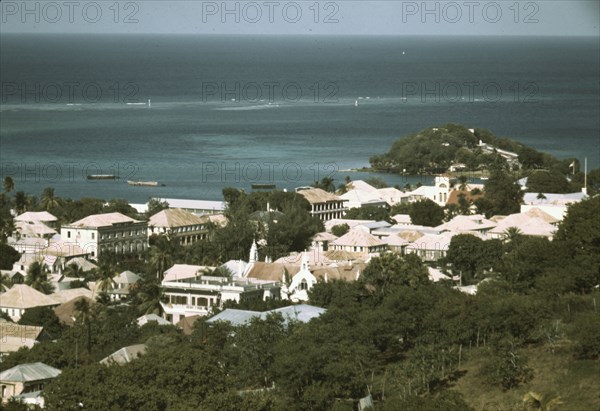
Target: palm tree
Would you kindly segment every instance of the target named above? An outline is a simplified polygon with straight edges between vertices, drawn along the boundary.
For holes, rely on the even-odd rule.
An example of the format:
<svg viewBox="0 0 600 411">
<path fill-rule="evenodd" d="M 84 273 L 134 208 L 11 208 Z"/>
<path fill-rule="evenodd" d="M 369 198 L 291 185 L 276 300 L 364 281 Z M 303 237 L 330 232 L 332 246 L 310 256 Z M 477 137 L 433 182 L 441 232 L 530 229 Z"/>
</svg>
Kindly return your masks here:
<svg viewBox="0 0 600 411">
<path fill-rule="evenodd" d="M 76 301 L 74 307 L 77 313 L 76 316 L 78 320 L 82 322 L 86 329 L 86 337 L 87 363 L 91 354 L 92 344 L 91 332 L 92 312 L 92 308 L 87 299 L 81 298 Z"/>
<path fill-rule="evenodd" d="M 516 240 L 520 238 L 523 234 L 521 230 L 519 228 L 515 227 L 510 227 L 505 230 L 504 234 L 504 238 L 506 242 L 511 242 Z"/>
<path fill-rule="evenodd" d="M 4 275 L 0 275 L 0 291 L 6 291 L 10 288 L 12 287 L 12 282 L 10 278 L 7 274 L 2 274 Z"/>
<path fill-rule="evenodd" d="M 18 214 L 20 214 L 26 211 L 27 207 L 27 198 L 26 194 L 22 191 L 19 191 L 15 193 L 14 203 L 15 205 L 15 209 Z"/>
<path fill-rule="evenodd" d="M 48 187 L 43 190 L 40 202 L 40 206 L 46 211 L 50 211 L 60 206 L 60 202 L 58 198 L 54 194 L 54 188 Z"/>
<path fill-rule="evenodd" d="M 173 265 L 174 258 L 173 257 L 176 251 L 175 239 L 174 241 L 167 236 L 158 236 L 149 251 L 150 257 L 150 263 L 152 270 L 156 272 L 158 281 L 162 280 L 163 273 L 170 267 Z"/>
<path fill-rule="evenodd" d="M 85 278 L 86 275 L 82 268 L 78 265 L 74 263 L 71 263 L 66 266 L 63 272 L 63 273 L 66 277 L 79 278 Z"/>
<path fill-rule="evenodd" d="M 45 294 L 51 294 L 54 289 L 53 285 L 51 284 L 45 271 L 41 263 L 36 261 L 37 262 L 32 263 L 27 272 L 25 280 L 25 283 L 35 289 Z"/>
<path fill-rule="evenodd" d="M 97 285 L 96 289 L 101 291 L 103 293 L 107 292 L 113 288 L 114 283 L 113 279 L 117 274 L 116 270 L 113 265 L 105 262 L 100 265 L 96 271 Z"/>
<path fill-rule="evenodd" d="M 153 313 L 158 315 L 162 315 L 163 309 L 161 303 L 163 296 L 163 290 L 159 283 L 150 279 L 149 281 L 140 281 L 133 286 L 133 290 L 139 302 L 138 307 L 139 312 L 144 315 Z"/>
<path fill-rule="evenodd" d="M 13 180 L 10 176 L 6 176 L 3 181 L 3 187 L 5 192 L 8 193 L 15 189 L 15 185 Z"/>
</svg>

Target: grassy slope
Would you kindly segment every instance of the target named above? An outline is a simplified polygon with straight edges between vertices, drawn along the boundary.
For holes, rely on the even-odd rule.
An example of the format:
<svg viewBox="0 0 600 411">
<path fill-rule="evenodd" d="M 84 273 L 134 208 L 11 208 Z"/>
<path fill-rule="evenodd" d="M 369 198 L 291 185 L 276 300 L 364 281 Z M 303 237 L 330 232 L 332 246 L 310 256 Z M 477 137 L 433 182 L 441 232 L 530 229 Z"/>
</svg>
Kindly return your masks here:
<svg viewBox="0 0 600 411">
<path fill-rule="evenodd" d="M 477 411 L 504 411 L 529 410 L 523 404 L 522 399 L 527 392 L 534 391 L 553 398 L 560 397 L 563 403 L 555 407 L 551 411 L 600 411 L 600 360 L 577 360 L 573 359 L 571 347 L 567 341 L 562 347 L 557 348 L 553 355 L 546 346 L 526 348 L 521 351 L 529 360 L 528 364 L 534 371 L 534 378 L 528 383 L 504 393 L 501 388 L 491 387 L 482 380 L 478 373 L 486 359 L 485 350 L 471 350 L 468 361 L 464 363 L 462 368 L 468 372 L 457 381 L 453 389 L 462 393 L 466 401 Z"/>
</svg>

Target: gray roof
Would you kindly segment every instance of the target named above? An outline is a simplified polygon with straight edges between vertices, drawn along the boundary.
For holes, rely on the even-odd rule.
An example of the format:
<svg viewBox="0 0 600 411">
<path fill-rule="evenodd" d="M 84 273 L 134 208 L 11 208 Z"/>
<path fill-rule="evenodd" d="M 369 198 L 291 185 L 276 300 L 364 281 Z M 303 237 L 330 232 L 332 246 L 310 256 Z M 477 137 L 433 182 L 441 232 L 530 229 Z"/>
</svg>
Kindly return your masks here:
<svg viewBox="0 0 600 411">
<path fill-rule="evenodd" d="M 147 346 L 144 344 L 136 344 L 130 346 L 124 347 L 111 354 L 100 361 L 101 364 L 109 365 L 116 364 L 125 364 L 130 362 L 137 358 L 146 352 Z"/>
<path fill-rule="evenodd" d="M 151 313 L 140 317 L 137 320 L 137 322 L 140 327 L 148 323 L 149 322 L 154 321 L 158 323 L 158 325 L 172 325 L 172 323 L 161 317 L 155 314 Z"/>
<path fill-rule="evenodd" d="M 360 225 L 369 229 L 375 229 L 391 227 L 393 225 L 385 221 L 378 221 L 376 222 L 371 222 L 362 224 Z"/>
<path fill-rule="evenodd" d="M 0 373 L 0 381 L 15 382 L 26 382 L 44 380 L 57 377 L 62 372 L 59 370 L 40 362 L 35 363 L 21 364 Z"/>
<path fill-rule="evenodd" d="M 230 322 L 232 325 L 236 326 L 243 325 L 249 323 L 252 319 L 261 315 L 261 313 L 256 311 L 233 309 L 227 309 L 207 320 L 207 323 L 214 323 L 220 321 Z"/>
<path fill-rule="evenodd" d="M 130 271 L 126 270 L 121 273 L 113 278 L 113 281 L 118 284 L 134 284 L 140 280 L 142 280 L 140 276 Z"/>
<path fill-rule="evenodd" d="M 231 309 L 227 309 L 207 320 L 207 323 L 213 323 L 220 321 L 230 322 L 232 325 L 237 326 L 248 324 L 254 318 L 266 319 L 268 315 L 278 313 L 283 315 L 285 325 L 290 321 L 308 322 L 312 319 L 318 317 L 326 311 L 326 309 L 301 303 L 300 305 L 294 305 L 262 312 L 246 310 Z"/>
</svg>

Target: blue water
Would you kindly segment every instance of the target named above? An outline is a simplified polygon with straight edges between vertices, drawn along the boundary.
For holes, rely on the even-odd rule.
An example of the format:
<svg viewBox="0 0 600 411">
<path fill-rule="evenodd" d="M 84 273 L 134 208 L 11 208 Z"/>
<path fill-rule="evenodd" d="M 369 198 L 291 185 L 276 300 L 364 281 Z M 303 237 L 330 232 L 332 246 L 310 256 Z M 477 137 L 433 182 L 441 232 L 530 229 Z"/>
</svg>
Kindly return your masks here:
<svg viewBox="0 0 600 411">
<path fill-rule="evenodd" d="M 370 177 L 368 173 L 346 173 L 345 169 L 367 166 L 369 157 L 387 151 L 394 140 L 425 128 L 451 122 L 485 128 L 560 157 L 588 158 L 590 167 L 600 166 L 600 65 L 599 38 L 474 39 L 470 38 L 313 37 L 277 39 L 268 37 L 56 35 L 46 37 L 3 35 L 0 40 L 1 105 L 0 110 L 0 160 L 2 177 L 12 174 L 18 189 L 38 195 L 45 186 L 55 186 L 57 195 L 77 198 L 89 196 L 145 201 L 149 196 L 219 199 L 222 187 L 234 186 L 250 190 L 251 183 L 273 183 L 287 189 L 312 183 L 315 179 L 330 175 L 340 184 L 348 174 L 354 179 Z M 126 179 L 160 181 L 165 187 L 130 187 Z M 120 174 L 119 181 L 88 181 L 86 174 Z M 415 183 L 419 178 L 382 175 L 391 184 Z"/>
</svg>

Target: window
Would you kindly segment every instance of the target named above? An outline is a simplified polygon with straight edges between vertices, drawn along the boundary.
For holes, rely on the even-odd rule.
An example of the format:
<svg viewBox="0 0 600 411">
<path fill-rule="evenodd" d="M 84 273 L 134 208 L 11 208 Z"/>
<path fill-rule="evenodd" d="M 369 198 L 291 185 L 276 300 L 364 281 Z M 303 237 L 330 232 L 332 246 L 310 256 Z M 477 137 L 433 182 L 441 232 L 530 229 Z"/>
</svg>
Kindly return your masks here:
<svg viewBox="0 0 600 411">
<path fill-rule="evenodd" d="M 95 233 L 91 233 L 91 239 L 94 240 L 95 238 Z"/>
<path fill-rule="evenodd" d="M 71 232 L 69 231 L 67 231 L 67 238 L 71 238 Z"/>
<path fill-rule="evenodd" d="M 307 279 L 302 279 L 299 286 L 300 290 L 307 290 L 308 288 L 308 284 L 306 280 Z"/>
</svg>

